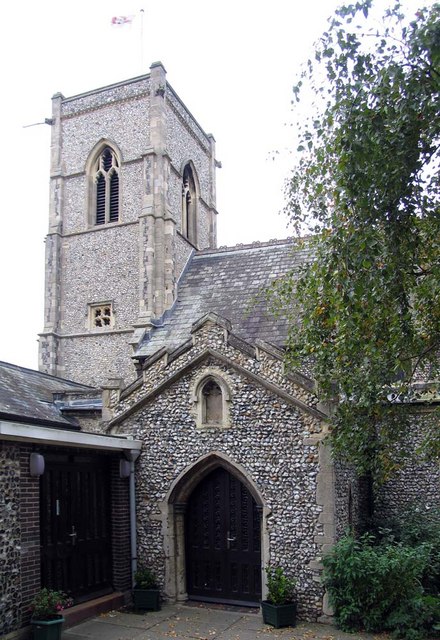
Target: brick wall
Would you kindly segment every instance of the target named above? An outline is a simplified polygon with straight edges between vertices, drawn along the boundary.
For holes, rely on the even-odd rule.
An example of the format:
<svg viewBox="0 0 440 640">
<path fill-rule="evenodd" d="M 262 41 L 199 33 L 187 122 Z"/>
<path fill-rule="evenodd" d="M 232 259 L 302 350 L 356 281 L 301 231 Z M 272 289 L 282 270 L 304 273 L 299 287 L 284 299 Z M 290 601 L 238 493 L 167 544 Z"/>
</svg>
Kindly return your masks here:
<svg viewBox="0 0 440 640">
<path fill-rule="evenodd" d="M 30 454 L 36 450 L 35 445 L 0 442 L 0 636 L 29 624 L 30 616 L 29 606 L 35 594 L 41 587 L 40 554 L 40 478 L 30 476 L 29 462 Z M 112 545 L 113 549 L 112 560 L 113 586 L 115 590 L 128 591 L 131 587 L 129 501 L 129 478 L 119 478 L 119 460 L 122 454 L 103 454 L 111 457 L 111 493 Z M 61 452 L 65 454 L 67 450 L 50 447 L 37 450 L 44 454 Z"/>
<path fill-rule="evenodd" d="M 21 595 L 22 625 L 27 624 L 30 618 L 29 606 L 34 594 L 40 589 L 40 540 L 39 487 L 39 477 L 31 477 L 29 469 L 29 456 L 33 449 L 27 445 L 20 445 L 20 503 L 19 508 L 21 532 Z"/>
<path fill-rule="evenodd" d="M 115 590 L 125 591 L 131 589 L 130 548 L 129 494 L 129 478 L 119 478 L 119 458 L 112 460 L 111 472 L 112 492 L 112 541 L 113 563 L 113 583 Z"/>
</svg>

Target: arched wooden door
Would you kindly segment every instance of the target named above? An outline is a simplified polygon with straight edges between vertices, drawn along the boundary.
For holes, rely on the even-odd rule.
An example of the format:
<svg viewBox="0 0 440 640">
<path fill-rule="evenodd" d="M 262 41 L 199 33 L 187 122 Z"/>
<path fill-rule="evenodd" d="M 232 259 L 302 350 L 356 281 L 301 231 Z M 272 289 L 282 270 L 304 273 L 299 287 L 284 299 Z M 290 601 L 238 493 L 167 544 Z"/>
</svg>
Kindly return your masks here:
<svg viewBox="0 0 440 640">
<path fill-rule="evenodd" d="M 185 522 L 187 593 L 190 598 L 197 600 L 253 605 L 258 603 L 261 598 L 261 525 L 260 510 L 248 489 L 235 477 L 223 468 L 219 467 L 206 476 L 193 491 L 188 501 Z"/>
</svg>

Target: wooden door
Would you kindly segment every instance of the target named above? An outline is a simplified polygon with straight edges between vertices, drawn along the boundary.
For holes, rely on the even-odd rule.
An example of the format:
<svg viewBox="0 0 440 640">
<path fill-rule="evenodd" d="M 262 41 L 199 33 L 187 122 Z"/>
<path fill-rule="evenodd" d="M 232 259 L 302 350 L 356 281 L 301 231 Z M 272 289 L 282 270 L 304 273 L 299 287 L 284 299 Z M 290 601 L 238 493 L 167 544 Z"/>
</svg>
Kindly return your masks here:
<svg viewBox="0 0 440 640">
<path fill-rule="evenodd" d="M 199 600 L 252 605 L 257 604 L 261 598 L 261 553 L 260 544 L 261 534 L 260 511 L 248 489 L 236 478 L 223 468 L 218 468 L 212 472 L 195 488 L 188 502 L 185 520 L 187 591 L 190 598 Z"/>
<path fill-rule="evenodd" d="M 112 575 L 111 565 L 110 479 L 107 459 L 93 456 L 63 456 L 46 457 L 46 470 L 41 478 L 40 509 L 41 535 L 41 561 L 42 585 L 47 587 L 64 591 L 78 600 L 110 592 Z"/>
</svg>

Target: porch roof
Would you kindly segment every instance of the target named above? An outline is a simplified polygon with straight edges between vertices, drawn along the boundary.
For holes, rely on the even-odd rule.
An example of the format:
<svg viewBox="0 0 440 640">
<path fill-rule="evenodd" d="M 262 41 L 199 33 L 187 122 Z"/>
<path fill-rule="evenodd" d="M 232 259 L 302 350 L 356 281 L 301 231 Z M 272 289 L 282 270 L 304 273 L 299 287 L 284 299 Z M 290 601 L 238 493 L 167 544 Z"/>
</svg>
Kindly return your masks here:
<svg viewBox="0 0 440 640">
<path fill-rule="evenodd" d="M 64 394 L 73 395 L 88 400 L 86 408 L 90 411 L 101 411 L 101 396 L 100 391 L 88 386 L 40 372 L 4 362 L 0 362 L 0 419 L 56 427 L 78 429 L 77 421 L 63 412 L 66 407 L 57 399 Z M 78 411 L 82 408 L 78 406 Z"/>
<path fill-rule="evenodd" d="M 142 446 L 142 442 L 123 435 L 106 435 L 61 429 L 56 429 L 28 424 L 0 420 L 0 440 L 19 442 L 35 443 L 49 445 L 55 445 L 59 447 L 66 447 L 85 448 L 99 450 L 127 452 L 134 451 L 140 451 Z"/>
</svg>

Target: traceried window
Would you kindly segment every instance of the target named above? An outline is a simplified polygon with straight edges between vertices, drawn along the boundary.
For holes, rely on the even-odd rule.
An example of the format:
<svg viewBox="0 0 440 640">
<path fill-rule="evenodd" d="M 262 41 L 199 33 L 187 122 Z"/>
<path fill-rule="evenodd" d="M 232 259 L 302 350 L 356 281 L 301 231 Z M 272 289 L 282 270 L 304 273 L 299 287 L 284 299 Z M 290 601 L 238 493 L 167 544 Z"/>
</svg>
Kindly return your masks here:
<svg viewBox="0 0 440 640">
<path fill-rule="evenodd" d="M 104 303 L 100 304 L 95 304 L 89 305 L 89 325 L 91 329 L 109 328 L 113 326 L 114 320 L 113 312 L 111 303 Z"/>
<path fill-rule="evenodd" d="M 184 168 L 183 172 L 182 191 L 182 233 L 193 245 L 197 245 L 197 191 L 195 178 L 191 164 L 187 163 Z"/>
<path fill-rule="evenodd" d="M 119 221 L 120 197 L 120 187 L 119 162 L 115 151 L 108 146 L 105 146 L 97 158 L 93 169 L 94 195 L 93 201 L 94 207 L 93 224 L 100 225 Z"/>
</svg>

